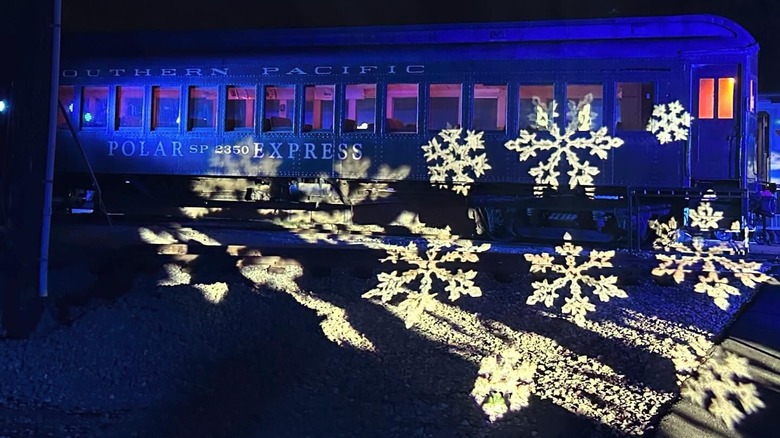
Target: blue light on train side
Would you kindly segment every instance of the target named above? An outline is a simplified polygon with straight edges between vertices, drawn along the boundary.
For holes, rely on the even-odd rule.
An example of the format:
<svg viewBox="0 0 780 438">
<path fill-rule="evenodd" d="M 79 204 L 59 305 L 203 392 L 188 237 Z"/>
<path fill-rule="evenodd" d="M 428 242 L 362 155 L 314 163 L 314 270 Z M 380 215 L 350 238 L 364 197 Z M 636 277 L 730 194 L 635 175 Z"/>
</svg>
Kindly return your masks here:
<svg viewBox="0 0 780 438">
<path fill-rule="evenodd" d="M 84 121 L 88 122 L 92 121 L 93 117 L 91 113 L 88 112 L 84 114 Z"/>
<path fill-rule="evenodd" d="M 8 107 L 8 105 L 6 101 L 4 100 L 0 100 L 0 113 L 4 113 L 7 111 Z"/>
<path fill-rule="evenodd" d="M 73 111 L 73 107 L 74 109 L 73 103 L 70 103 L 68 106 L 68 112 L 72 113 Z"/>
</svg>

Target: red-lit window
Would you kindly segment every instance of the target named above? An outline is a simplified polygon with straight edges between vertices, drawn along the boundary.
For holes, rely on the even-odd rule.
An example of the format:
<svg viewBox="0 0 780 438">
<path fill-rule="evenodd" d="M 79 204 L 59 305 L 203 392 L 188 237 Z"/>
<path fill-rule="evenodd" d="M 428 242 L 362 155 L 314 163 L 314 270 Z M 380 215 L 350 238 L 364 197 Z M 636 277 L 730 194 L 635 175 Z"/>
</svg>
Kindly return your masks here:
<svg viewBox="0 0 780 438">
<path fill-rule="evenodd" d="M 264 131 L 276 131 L 291 132 L 293 129 L 293 122 L 295 111 L 295 86 L 265 86 L 265 93 L 264 120 Z"/>
<path fill-rule="evenodd" d="M 73 113 L 74 105 L 75 95 L 73 86 L 60 86 L 59 89 L 59 95 L 58 93 L 59 100 L 67 113 L 67 117 L 70 117 L 70 113 Z M 60 128 L 67 128 L 67 122 L 65 116 L 58 107 L 57 115 L 58 113 L 58 121 L 57 126 Z"/>
<path fill-rule="evenodd" d="M 699 82 L 699 102 L 698 119 L 733 119 L 734 115 L 734 104 L 735 78 L 727 77 L 725 78 L 717 78 L 717 94 L 716 91 L 716 78 L 701 78 Z"/>
<path fill-rule="evenodd" d="M 152 129 L 165 128 L 175 128 L 179 126 L 180 120 L 180 89 L 177 87 L 162 87 L 154 86 L 152 90 Z"/>
<path fill-rule="evenodd" d="M 189 90 L 188 123 L 189 129 L 198 128 L 212 128 L 216 127 L 217 100 L 217 89 L 208 87 L 196 87 L 192 86 Z"/>
<path fill-rule="evenodd" d="M 352 132 L 356 131 L 369 132 L 374 132 L 376 113 L 376 84 L 347 84 L 345 91 L 345 118 L 343 121 L 343 128 L 344 132 Z"/>
<path fill-rule="evenodd" d="M 506 125 L 507 111 L 507 85 L 491 85 L 478 83 L 474 85 L 473 129 L 481 131 L 503 131 Z"/>
<path fill-rule="evenodd" d="M 105 86 L 85 86 L 82 91 L 82 108 L 81 127 L 106 127 L 108 120 L 108 95 L 109 87 Z"/>
<path fill-rule="evenodd" d="M 462 124 L 462 84 L 430 84 L 429 88 L 428 111 L 428 130 L 438 131 L 445 129 L 460 128 Z"/>
<path fill-rule="evenodd" d="M 549 131 L 556 122 L 557 118 L 560 114 L 560 110 L 554 100 L 554 85 L 525 85 L 521 84 L 519 90 L 519 107 L 520 125 L 521 129 L 541 131 Z"/>
<path fill-rule="evenodd" d="M 125 87 L 116 87 L 116 110 L 115 115 L 117 128 L 134 127 L 138 128 L 142 126 L 142 122 L 144 103 L 144 88 L 131 86 Z"/>
<path fill-rule="evenodd" d="M 714 95 L 715 83 L 713 78 L 701 78 L 699 85 L 699 106 L 698 119 L 714 119 Z"/>
<path fill-rule="evenodd" d="M 718 78 L 718 119 L 732 119 L 734 116 L 734 94 L 735 78 Z"/>
<path fill-rule="evenodd" d="M 255 120 L 255 109 L 256 91 L 254 87 L 227 86 L 226 122 L 225 130 L 230 131 L 240 129 L 254 128 Z"/>
<path fill-rule="evenodd" d="M 335 85 L 305 85 L 304 120 L 303 131 L 332 131 L 334 119 L 334 103 Z"/>
<path fill-rule="evenodd" d="M 413 133 L 417 132 L 418 100 L 419 88 L 419 84 L 387 84 L 387 90 L 386 113 L 386 126 L 388 132 L 396 132 Z"/>
</svg>

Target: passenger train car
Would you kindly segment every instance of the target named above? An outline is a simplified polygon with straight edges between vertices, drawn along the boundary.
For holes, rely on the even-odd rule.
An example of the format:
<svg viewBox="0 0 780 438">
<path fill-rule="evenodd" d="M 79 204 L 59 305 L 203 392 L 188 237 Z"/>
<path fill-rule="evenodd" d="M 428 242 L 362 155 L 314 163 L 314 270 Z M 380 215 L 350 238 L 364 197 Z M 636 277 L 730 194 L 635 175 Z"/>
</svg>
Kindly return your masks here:
<svg viewBox="0 0 780 438">
<path fill-rule="evenodd" d="M 357 219 L 361 212 L 416 211 L 425 222 L 452 224 L 460 234 L 521 241 L 558 240 L 567 232 L 576 240 L 636 245 L 648 236 L 648 220 L 679 216 L 705 199 L 734 220 L 745 219 L 748 192 L 767 180 L 766 151 L 756 139 L 757 43 L 743 28 L 728 19 L 708 15 L 508 23 L 171 33 L 65 35 L 59 95 L 61 104 L 55 182 L 62 208 L 73 213 L 87 206 L 98 185 L 104 207 L 126 213 L 174 215 L 179 207 L 224 207 L 225 211 L 276 209 L 346 209 Z"/>
</svg>

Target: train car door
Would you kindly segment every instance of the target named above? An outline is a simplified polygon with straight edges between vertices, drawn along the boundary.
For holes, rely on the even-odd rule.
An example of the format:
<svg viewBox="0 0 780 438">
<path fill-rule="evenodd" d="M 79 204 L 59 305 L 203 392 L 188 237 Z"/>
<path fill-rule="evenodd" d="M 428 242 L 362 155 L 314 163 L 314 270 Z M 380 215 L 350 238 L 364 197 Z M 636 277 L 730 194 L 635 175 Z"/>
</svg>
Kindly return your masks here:
<svg viewBox="0 0 780 438">
<path fill-rule="evenodd" d="M 692 180 L 719 180 L 736 178 L 738 174 L 736 151 L 739 143 L 739 113 L 738 109 L 739 101 L 736 97 L 740 89 L 737 85 L 738 71 L 737 65 L 704 65 L 694 67 L 692 79 L 693 101 L 694 106 L 693 111 L 691 158 Z"/>
</svg>

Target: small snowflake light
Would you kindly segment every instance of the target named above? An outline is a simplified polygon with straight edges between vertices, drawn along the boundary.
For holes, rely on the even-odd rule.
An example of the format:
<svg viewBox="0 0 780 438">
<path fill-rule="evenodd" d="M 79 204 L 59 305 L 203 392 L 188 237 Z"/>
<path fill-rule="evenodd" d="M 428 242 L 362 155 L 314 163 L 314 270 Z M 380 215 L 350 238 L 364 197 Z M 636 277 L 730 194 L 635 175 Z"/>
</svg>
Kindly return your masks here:
<svg viewBox="0 0 780 438">
<path fill-rule="evenodd" d="M 575 101 L 569 100 L 568 103 L 568 108 L 567 117 L 569 129 L 580 131 L 589 131 L 594 128 L 596 119 L 598 115 L 596 112 L 592 111 L 592 103 L 594 98 L 592 93 L 587 93 L 579 102 L 575 103 Z"/>
<path fill-rule="evenodd" d="M 521 356 L 517 351 L 507 348 L 499 354 L 493 356 L 485 357 L 480 364 L 479 375 L 470 394 L 488 416 L 492 423 L 508 413 L 528 406 L 530 397 L 534 390 L 533 377 L 536 371 L 536 364 L 523 362 Z"/>
<path fill-rule="evenodd" d="M 491 245 L 485 244 L 475 246 L 469 242 L 455 243 L 454 237 L 449 240 L 427 240 L 425 256 L 420 255 L 418 246 L 414 241 L 405 246 L 385 244 L 381 246 L 387 251 L 388 256 L 380 261 L 395 264 L 401 262 L 412 265 L 412 268 L 401 272 L 395 271 L 388 273 L 382 272 L 378 274 L 379 283 L 377 287 L 363 294 L 363 298 L 379 298 L 387 304 L 397 295 L 405 295 L 405 299 L 397 305 L 405 316 L 406 328 L 411 328 L 434 301 L 437 293 L 433 293 L 435 279 L 445 283 L 444 291 L 449 293 L 449 301 L 455 301 L 462 295 L 477 297 L 481 296 L 481 291 L 474 281 L 478 271 L 466 271 L 459 269 L 454 273 L 443 265 L 449 262 L 465 262 L 476 263 L 479 259 L 478 254 L 488 250 Z M 419 284 L 415 291 L 409 287 L 419 279 Z"/>
<path fill-rule="evenodd" d="M 572 298 L 566 298 L 562 310 L 563 314 L 572 314 L 576 325 L 584 325 L 587 312 L 595 311 L 595 305 L 589 301 L 589 297 L 583 296 L 583 286 L 592 289 L 593 293 L 603 302 L 608 302 L 611 297 L 627 298 L 627 294 L 617 286 L 617 277 L 613 275 L 606 277 L 601 275 L 598 279 L 588 275 L 587 271 L 598 268 L 610 268 L 614 266 L 610 260 L 615 255 L 615 251 L 604 251 L 592 250 L 587 260 L 579 264 L 576 259 L 582 252 L 584 248 L 570 244 L 571 237 L 567 232 L 564 236 L 565 242 L 563 246 L 555 247 L 555 252 L 565 258 L 565 265 L 554 263 L 555 257 L 549 253 L 535 254 L 524 254 L 525 259 L 531 263 L 530 273 L 546 273 L 548 269 L 552 272 L 561 275 L 550 283 L 546 280 L 531 283 L 535 292 L 527 299 L 526 304 L 533 305 L 541 302 L 547 307 L 552 307 L 555 301 L 559 296 L 557 292 L 568 287 Z"/>
<path fill-rule="evenodd" d="M 560 115 L 557 111 L 557 102 L 553 100 L 551 101 L 549 107 L 539 96 L 533 96 L 531 100 L 533 107 L 532 111 L 527 116 L 530 123 L 530 127 L 538 131 L 549 131 L 554 123 L 555 119 Z"/>
<path fill-rule="evenodd" d="M 717 306 L 723 310 L 728 310 L 730 304 L 728 300 L 731 295 L 740 295 L 739 289 L 729 283 L 728 278 L 721 278 L 717 266 L 724 270 L 729 271 L 747 287 L 756 288 L 760 283 L 780 284 L 777 279 L 761 272 L 762 264 L 758 262 L 747 262 L 744 258 L 732 259 L 737 253 L 736 249 L 725 243 L 707 246 L 701 240 L 695 239 L 690 247 L 673 239 L 677 231 L 677 222 L 673 218 L 666 224 L 651 220 L 650 227 L 659 235 L 653 245 L 655 249 L 662 249 L 670 254 L 655 254 L 660 263 L 651 273 L 656 276 L 671 276 L 678 285 L 685 280 L 686 273 L 694 270 L 698 267 L 703 274 L 698 276 L 698 281 L 694 288 L 695 292 L 706 294 L 712 298 Z M 690 212 L 691 225 L 699 228 L 703 231 L 716 228 L 719 221 L 723 219 L 723 213 L 714 210 L 708 202 L 702 202 L 696 210 Z M 739 228 L 739 224 L 732 224 L 732 229 Z"/>
<path fill-rule="evenodd" d="M 519 137 L 504 144 L 506 148 L 520 153 L 519 160 L 526 161 L 543 151 L 552 151 L 547 161 L 541 161 L 537 166 L 530 169 L 529 174 L 535 177 L 535 183 L 542 185 L 548 185 L 555 189 L 559 186 L 558 178 L 561 174 L 558 168 L 564 157 L 570 169 L 567 173 L 569 177 L 568 184 L 572 189 L 579 185 L 593 185 L 593 177 L 601 172 L 588 161 L 581 162 L 577 150 L 582 149 L 589 151 L 589 155 L 597 157 L 602 160 L 608 159 L 608 150 L 619 147 L 625 142 L 621 139 L 610 137 L 607 133 L 607 128 L 603 127 L 595 131 L 590 131 L 588 137 L 583 137 L 577 130 L 577 124 L 570 124 L 568 129 L 562 133 L 557 125 L 553 124 L 548 134 L 553 138 L 538 138 L 539 133 L 532 133 L 526 130 L 521 130 Z"/>
<path fill-rule="evenodd" d="M 679 101 L 675 101 L 667 104 L 658 104 L 654 106 L 654 110 L 646 128 L 646 130 L 654 134 L 661 144 L 664 144 L 679 140 L 687 140 L 689 131 L 693 117 L 687 112 Z"/>
<path fill-rule="evenodd" d="M 443 129 L 438 135 L 444 142 L 440 142 L 437 136 L 421 147 L 427 162 L 433 161 L 437 163 L 428 166 L 431 183 L 441 188 L 448 188 L 457 193 L 467 195 L 471 184 L 479 177 L 492 167 L 487 162 L 487 157 L 486 153 L 478 154 L 478 152 L 485 149 L 482 132 L 477 132 L 469 130 L 466 133 L 465 143 L 461 144 L 460 140 L 462 129 Z"/>
</svg>

